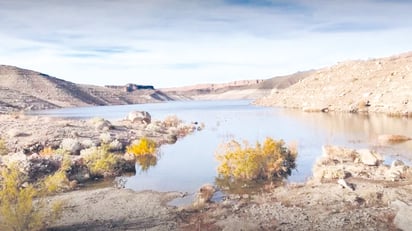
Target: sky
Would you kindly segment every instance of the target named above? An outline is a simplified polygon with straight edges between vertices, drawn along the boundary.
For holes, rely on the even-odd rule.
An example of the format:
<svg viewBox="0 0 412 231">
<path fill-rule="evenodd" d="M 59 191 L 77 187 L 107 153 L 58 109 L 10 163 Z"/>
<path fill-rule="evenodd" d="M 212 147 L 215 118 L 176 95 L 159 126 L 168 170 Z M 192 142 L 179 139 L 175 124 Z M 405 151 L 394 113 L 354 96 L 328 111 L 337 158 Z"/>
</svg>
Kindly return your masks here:
<svg viewBox="0 0 412 231">
<path fill-rule="evenodd" d="M 244 0 L 50 0 L 0 0 L 0 64 L 11 65 L 29 69 L 77 83 L 101 85 L 123 85 L 129 83 L 152 85 L 158 88 L 190 85 L 200 83 L 219 83 L 244 79 L 263 79 L 331 65 L 348 60 L 377 58 L 412 51 L 412 1 L 402 0 L 265 0 L 258 1 Z"/>
</svg>

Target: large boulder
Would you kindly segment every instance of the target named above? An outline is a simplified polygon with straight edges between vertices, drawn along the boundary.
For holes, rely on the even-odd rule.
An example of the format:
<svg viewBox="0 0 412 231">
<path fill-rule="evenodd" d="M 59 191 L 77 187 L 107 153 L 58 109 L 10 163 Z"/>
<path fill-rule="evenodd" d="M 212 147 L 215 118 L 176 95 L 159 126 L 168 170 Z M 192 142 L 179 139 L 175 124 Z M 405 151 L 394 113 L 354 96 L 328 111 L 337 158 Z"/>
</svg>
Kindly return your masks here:
<svg viewBox="0 0 412 231">
<path fill-rule="evenodd" d="M 60 145 L 60 148 L 69 152 L 74 155 L 79 155 L 82 148 L 83 148 L 79 140 L 78 139 L 66 138 L 64 139 L 63 139 Z"/>
<path fill-rule="evenodd" d="M 405 165 L 403 161 L 399 160 L 394 160 L 391 165 L 389 169 L 386 173 L 385 177 L 387 180 L 396 181 L 397 181 L 407 177 L 406 176 L 408 173 L 409 167 Z"/>
<path fill-rule="evenodd" d="M 151 124 L 151 116 L 148 112 L 144 111 L 133 111 L 128 114 L 127 119 L 128 120 L 133 123 Z"/>
<path fill-rule="evenodd" d="M 411 205 L 399 200 L 397 200 L 391 203 L 391 207 L 397 210 L 399 210 L 398 211 L 394 219 L 394 223 L 398 229 L 402 230 L 410 230 L 412 226 L 412 215 L 411 217 L 412 211 L 412 207 Z"/>
<path fill-rule="evenodd" d="M 378 166 L 379 164 L 383 162 L 383 158 L 380 154 L 375 152 L 368 149 L 358 149 L 360 150 L 356 150 L 359 159 L 361 163 L 362 163 L 369 166 Z"/>
</svg>

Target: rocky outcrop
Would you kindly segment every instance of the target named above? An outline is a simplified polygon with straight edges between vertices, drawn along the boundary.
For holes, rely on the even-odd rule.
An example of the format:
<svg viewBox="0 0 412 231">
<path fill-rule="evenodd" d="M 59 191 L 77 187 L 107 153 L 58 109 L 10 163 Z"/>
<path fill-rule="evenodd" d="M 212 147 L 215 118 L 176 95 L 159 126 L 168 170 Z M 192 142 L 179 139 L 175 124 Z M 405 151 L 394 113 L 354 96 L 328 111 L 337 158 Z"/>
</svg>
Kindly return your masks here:
<svg viewBox="0 0 412 231">
<path fill-rule="evenodd" d="M 288 88 L 281 90 L 274 90 L 271 94 L 256 101 L 256 104 L 268 106 L 278 106 L 301 109 L 308 108 L 327 109 L 326 112 L 339 111 L 358 113 L 379 112 L 399 116 L 408 116 L 412 115 L 412 96 L 410 93 L 412 89 L 412 52 L 386 58 L 361 61 L 351 61 L 343 62 L 333 66 L 320 69 L 313 72 L 309 76 Z"/>
<path fill-rule="evenodd" d="M 352 149 L 341 147 L 326 145 L 323 148 L 323 154 L 316 163 L 313 168 L 313 180 L 316 182 L 320 182 L 326 180 L 344 179 L 350 177 L 367 179 L 371 180 L 392 181 L 397 181 L 405 178 L 412 173 L 409 167 L 399 160 L 395 160 L 390 166 L 383 164 L 384 159 L 379 153 L 366 149 Z"/>
</svg>

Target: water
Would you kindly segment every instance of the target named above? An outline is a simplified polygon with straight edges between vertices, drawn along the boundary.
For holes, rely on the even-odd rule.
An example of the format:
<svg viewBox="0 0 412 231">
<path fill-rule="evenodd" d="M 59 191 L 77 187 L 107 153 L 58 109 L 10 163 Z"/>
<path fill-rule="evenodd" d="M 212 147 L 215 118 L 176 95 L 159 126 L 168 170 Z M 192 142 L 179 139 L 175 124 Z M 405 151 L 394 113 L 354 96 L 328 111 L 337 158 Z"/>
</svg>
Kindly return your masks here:
<svg viewBox="0 0 412 231">
<path fill-rule="evenodd" d="M 250 105 L 250 101 L 244 100 L 236 100 L 234 101 L 190 101 L 135 105 L 61 109 L 38 112 L 36 114 L 75 118 L 89 118 L 97 116 L 112 120 L 124 118 L 131 110 L 145 110 L 151 113 L 153 119 L 162 119 L 169 115 L 175 115 L 187 122 L 203 122 L 206 126 L 204 130 L 188 136 L 180 140 L 176 144 L 162 146 L 160 159 L 158 159 L 157 164 L 146 171 L 138 171 L 135 176 L 127 177 L 125 187 L 137 190 L 177 191 L 192 192 L 196 191 L 203 183 L 215 183 L 217 162 L 214 157 L 215 151 L 220 144 L 231 139 L 246 140 L 253 144 L 257 141 L 262 141 L 267 137 L 284 140 L 288 143 L 297 143 L 298 149 L 297 168 L 287 180 L 291 182 L 303 182 L 311 176 L 311 169 L 316 160 L 321 154 L 321 147 L 326 144 L 337 145 L 355 148 L 367 148 L 377 150 L 386 156 L 387 163 L 396 158 L 405 160 L 412 159 L 412 142 L 389 146 L 378 145 L 377 138 L 380 134 L 400 134 L 412 136 L 412 124 L 409 120 L 401 118 L 391 118 L 384 115 L 369 115 L 318 113 L 305 113 L 298 110 L 289 110 L 278 108 L 267 108 Z"/>
</svg>

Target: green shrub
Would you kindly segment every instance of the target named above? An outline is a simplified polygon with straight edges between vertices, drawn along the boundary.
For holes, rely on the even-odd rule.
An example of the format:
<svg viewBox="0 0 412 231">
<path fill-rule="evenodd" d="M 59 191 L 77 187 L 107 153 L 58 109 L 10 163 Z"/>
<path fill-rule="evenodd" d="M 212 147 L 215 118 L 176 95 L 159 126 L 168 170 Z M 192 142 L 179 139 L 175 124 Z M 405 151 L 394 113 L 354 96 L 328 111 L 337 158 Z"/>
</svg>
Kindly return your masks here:
<svg viewBox="0 0 412 231">
<path fill-rule="evenodd" d="M 95 176 L 99 176 L 112 175 L 119 162 L 119 157 L 115 154 L 109 152 L 109 146 L 107 145 L 103 145 L 99 147 L 94 147 L 87 149 L 82 152 L 82 155 L 84 155 L 84 160 L 90 171 L 91 175 Z"/>
<path fill-rule="evenodd" d="M 30 184 L 25 185 L 25 187 L 22 186 L 23 180 L 23 176 L 15 166 L 11 166 L 10 168 L 2 168 L 0 175 L 1 179 L 0 202 L 0 230 L 20 231 L 31 230 L 43 230 L 48 222 L 53 222 L 61 215 L 63 203 L 61 202 L 56 202 L 51 205 L 51 210 L 46 214 L 47 207 L 44 201 L 46 194 L 44 188 L 36 188 Z"/>
<path fill-rule="evenodd" d="M 4 140 L 0 138 L 0 156 L 5 155 L 6 155 L 10 152 L 9 151 Z"/>
<path fill-rule="evenodd" d="M 262 180 L 284 177 L 291 174 L 291 170 L 295 167 L 295 161 L 297 154 L 297 152 L 286 147 L 284 142 L 282 140 L 278 141 L 274 140 L 271 138 L 266 138 L 262 146 L 258 141 L 254 147 L 245 142 L 244 141 L 244 146 L 234 140 L 225 144 L 216 152 L 216 157 L 220 164 L 218 167 L 218 173 L 220 177 L 244 180 Z"/>
</svg>

